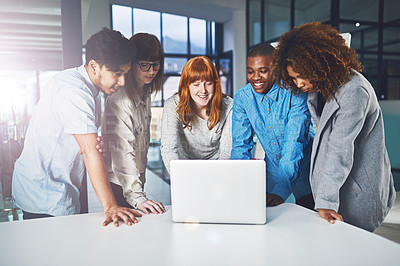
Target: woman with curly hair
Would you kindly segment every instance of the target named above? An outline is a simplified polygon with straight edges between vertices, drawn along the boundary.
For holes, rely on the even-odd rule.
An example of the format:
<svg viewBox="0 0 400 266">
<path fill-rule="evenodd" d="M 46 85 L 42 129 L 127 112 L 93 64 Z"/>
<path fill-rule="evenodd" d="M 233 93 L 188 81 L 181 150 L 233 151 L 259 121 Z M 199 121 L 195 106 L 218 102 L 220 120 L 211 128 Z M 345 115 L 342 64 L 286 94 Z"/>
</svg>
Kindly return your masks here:
<svg viewBox="0 0 400 266">
<path fill-rule="evenodd" d="M 344 221 L 369 231 L 374 231 L 384 219 L 390 209 L 395 198 L 395 192 L 389 159 L 385 145 L 383 118 L 374 89 L 364 76 L 360 74 L 362 67 L 354 50 L 348 47 L 338 31 L 332 27 L 318 22 L 311 22 L 295 28 L 281 36 L 275 53 L 273 65 L 273 74 L 278 80 L 282 80 L 282 86 L 296 94 L 301 91 L 308 92 L 308 105 L 316 133 L 312 150 L 310 172 L 310 181 L 315 202 L 315 209 L 319 211 L 320 216 L 332 223 L 336 220 Z"/>
<path fill-rule="evenodd" d="M 233 99 L 222 93 L 220 82 L 216 69 L 212 61 L 207 56 L 199 56 L 189 60 L 183 68 L 180 81 L 178 93 L 170 97 L 165 103 L 162 119 L 161 154 L 165 165 L 169 173 L 170 170 L 170 161 L 176 159 L 229 159 L 232 145 L 232 136 L 231 132 L 232 124 L 232 109 Z"/>
</svg>

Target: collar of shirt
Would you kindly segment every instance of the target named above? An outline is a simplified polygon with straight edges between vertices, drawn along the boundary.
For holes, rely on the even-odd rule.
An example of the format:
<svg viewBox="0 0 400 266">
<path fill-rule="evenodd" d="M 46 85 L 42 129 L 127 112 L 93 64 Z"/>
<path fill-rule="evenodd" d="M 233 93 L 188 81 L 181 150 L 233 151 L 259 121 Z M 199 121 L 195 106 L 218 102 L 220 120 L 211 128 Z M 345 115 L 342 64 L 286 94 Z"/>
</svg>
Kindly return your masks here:
<svg viewBox="0 0 400 266">
<path fill-rule="evenodd" d="M 252 91 L 258 101 L 262 102 L 264 99 L 268 98 L 274 101 L 276 101 L 278 97 L 279 87 L 279 85 L 275 83 L 271 88 L 268 93 L 264 94 L 265 93 L 259 93 L 255 92 L 253 88 L 252 87 Z"/>
<path fill-rule="evenodd" d="M 84 66 L 84 65 L 79 66 L 81 67 L 77 67 L 78 72 L 80 73 L 85 80 L 87 87 L 92 93 L 95 98 L 99 93 L 99 89 L 98 91 L 96 88 L 90 79 L 86 70 Z"/>
<path fill-rule="evenodd" d="M 134 88 L 132 96 L 134 98 L 132 99 L 135 106 L 136 107 L 137 107 L 141 104 L 146 104 L 145 102 L 146 100 L 150 95 L 151 88 L 146 86 L 144 89 L 143 97 L 142 100 L 140 96 Z"/>
</svg>

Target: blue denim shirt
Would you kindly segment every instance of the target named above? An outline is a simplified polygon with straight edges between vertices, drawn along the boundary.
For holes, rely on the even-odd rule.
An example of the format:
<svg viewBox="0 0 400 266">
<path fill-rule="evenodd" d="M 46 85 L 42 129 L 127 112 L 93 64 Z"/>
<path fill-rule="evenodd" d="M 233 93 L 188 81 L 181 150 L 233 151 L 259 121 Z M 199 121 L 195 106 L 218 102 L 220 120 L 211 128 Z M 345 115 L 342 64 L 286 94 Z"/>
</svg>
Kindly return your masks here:
<svg viewBox="0 0 400 266">
<path fill-rule="evenodd" d="M 267 170 L 267 192 L 277 194 L 285 200 L 292 192 L 296 199 L 311 193 L 309 178 L 309 170 L 312 142 L 312 138 L 309 132 L 311 120 L 309 111 L 307 105 L 307 94 L 303 93 L 296 96 L 292 95 L 289 91 L 282 89 L 275 83 L 267 94 L 256 93 L 250 83 L 237 91 L 234 98 L 232 122 L 232 135 L 233 141 L 231 155 L 231 159 L 251 159 L 251 151 L 253 147 L 253 133 L 255 133 L 265 152 L 265 158 Z"/>
</svg>

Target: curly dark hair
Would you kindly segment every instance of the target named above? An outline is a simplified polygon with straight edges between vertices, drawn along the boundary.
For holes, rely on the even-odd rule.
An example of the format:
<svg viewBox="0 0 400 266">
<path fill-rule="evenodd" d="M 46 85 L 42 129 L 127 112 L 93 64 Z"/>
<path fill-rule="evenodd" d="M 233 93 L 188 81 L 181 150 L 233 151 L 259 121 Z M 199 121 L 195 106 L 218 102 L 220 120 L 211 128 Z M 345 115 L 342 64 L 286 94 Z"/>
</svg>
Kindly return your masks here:
<svg viewBox="0 0 400 266">
<path fill-rule="evenodd" d="M 299 77 L 310 81 L 317 92 L 321 93 L 325 100 L 329 100 L 333 98 L 334 94 L 338 89 L 341 84 L 347 82 L 354 73 L 350 70 L 362 71 L 362 65 L 358 60 L 356 52 L 351 48 L 347 46 L 344 39 L 336 29 L 329 25 L 323 24 L 319 22 L 310 22 L 295 28 L 283 34 L 280 38 L 274 54 L 272 74 L 276 80 L 281 80 L 280 86 L 289 90 L 296 95 L 300 90 L 295 84 L 293 80 L 288 74 L 287 67 L 291 66 L 296 73 L 299 73 Z"/>
<path fill-rule="evenodd" d="M 87 41 L 85 46 L 86 52 L 86 64 L 88 64 L 90 60 L 94 60 L 101 66 L 105 65 L 108 69 L 115 72 L 118 71 L 121 65 L 129 64 L 133 55 L 134 55 L 135 51 L 127 38 L 124 37 L 119 31 L 111 30 L 107 28 L 103 28 L 103 29 L 91 36 Z"/>
</svg>

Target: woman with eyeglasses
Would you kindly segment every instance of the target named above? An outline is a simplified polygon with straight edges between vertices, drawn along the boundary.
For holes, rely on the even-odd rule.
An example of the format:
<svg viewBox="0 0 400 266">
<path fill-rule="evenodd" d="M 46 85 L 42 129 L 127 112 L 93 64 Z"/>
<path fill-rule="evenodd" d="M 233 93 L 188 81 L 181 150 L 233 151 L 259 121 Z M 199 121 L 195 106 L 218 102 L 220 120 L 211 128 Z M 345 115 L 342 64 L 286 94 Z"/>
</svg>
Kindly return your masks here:
<svg viewBox="0 0 400 266">
<path fill-rule="evenodd" d="M 107 98 L 103 120 L 102 131 L 107 150 L 105 160 L 112 190 L 117 201 L 120 206 L 138 209 L 146 214 L 152 213 L 159 214 L 164 213 L 165 209 L 162 203 L 147 198 L 143 188 L 146 181 L 145 175 L 150 138 L 151 106 L 151 92 L 158 92 L 162 87 L 164 60 L 164 52 L 158 39 L 153 35 L 146 33 L 137 33 L 129 39 L 136 52 L 136 56 L 131 61 L 131 67 L 126 76 L 126 84 L 115 94 Z"/>
<path fill-rule="evenodd" d="M 208 58 L 204 56 L 199 56 L 189 60 L 183 68 L 180 81 L 178 93 L 169 98 L 165 103 L 162 120 L 161 152 L 164 163 L 169 173 L 170 170 L 170 161 L 176 159 L 229 159 L 232 145 L 232 109 L 233 99 L 222 93 L 220 81 L 215 67 L 212 61 Z"/>
</svg>

